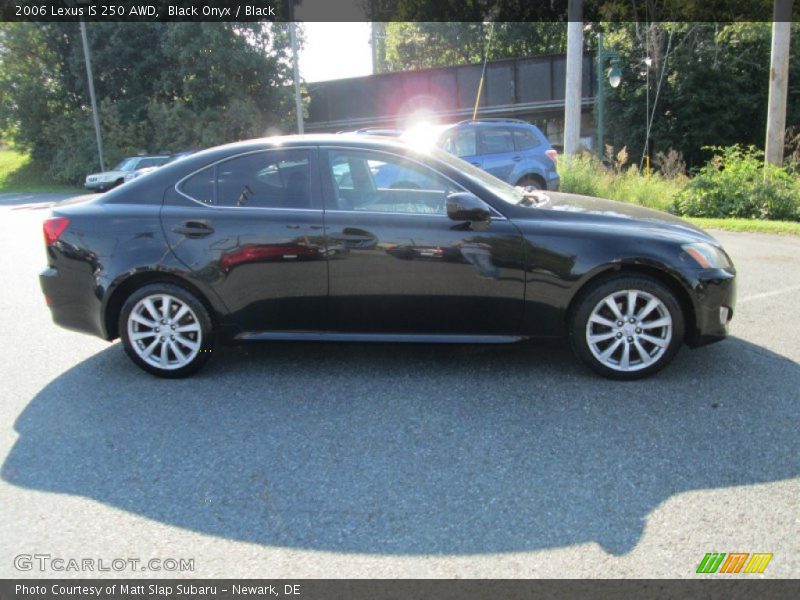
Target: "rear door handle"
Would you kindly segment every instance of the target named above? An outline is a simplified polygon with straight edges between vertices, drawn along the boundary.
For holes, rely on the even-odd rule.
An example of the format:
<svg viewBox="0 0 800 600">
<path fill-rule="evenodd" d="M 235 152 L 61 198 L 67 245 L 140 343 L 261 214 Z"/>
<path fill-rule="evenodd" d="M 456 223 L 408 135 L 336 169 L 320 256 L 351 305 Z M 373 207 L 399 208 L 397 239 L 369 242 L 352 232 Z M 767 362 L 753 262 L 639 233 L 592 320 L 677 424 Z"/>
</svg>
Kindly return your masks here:
<svg viewBox="0 0 800 600">
<path fill-rule="evenodd" d="M 481 163 L 477 162 L 472 162 L 470 163 L 474 166 L 479 167 L 481 166 Z"/>
<path fill-rule="evenodd" d="M 522 160 L 521 156 L 515 156 L 511 159 L 515 162 L 520 162 Z"/>
<path fill-rule="evenodd" d="M 204 221 L 191 220 L 183 223 L 173 228 L 172 231 L 190 238 L 200 238 L 205 237 L 213 233 L 214 229 L 208 225 L 208 223 Z"/>
</svg>

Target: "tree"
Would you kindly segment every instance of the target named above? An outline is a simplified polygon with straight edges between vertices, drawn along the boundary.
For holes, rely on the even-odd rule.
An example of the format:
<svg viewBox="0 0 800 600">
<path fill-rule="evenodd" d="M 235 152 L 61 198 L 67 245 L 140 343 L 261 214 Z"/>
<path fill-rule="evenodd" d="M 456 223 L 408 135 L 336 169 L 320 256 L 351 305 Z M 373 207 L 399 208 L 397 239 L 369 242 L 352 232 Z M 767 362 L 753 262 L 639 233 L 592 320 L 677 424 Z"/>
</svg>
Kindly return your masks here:
<svg viewBox="0 0 800 600">
<path fill-rule="evenodd" d="M 291 128 L 294 121 L 291 99 L 288 33 L 284 24 L 242 23 L 175 23 L 91 23 L 88 29 L 104 145 L 110 163 L 128 154 L 146 151 L 173 151 L 191 147 L 204 147 Z M 77 23 L 10 23 L 0 25 L 0 129 L 11 135 L 18 146 L 31 151 L 33 160 L 45 166 L 48 174 L 56 181 L 75 182 L 97 165 L 82 50 Z"/>
<path fill-rule="evenodd" d="M 654 24 L 618 23 L 607 27 L 607 45 L 614 48 L 622 56 L 623 83 L 619 88 L 607 91 L 609 99 L 608 140 L 616 149 L 626 146 L 637 164 L 644 148 L 646 121 L 647 70 L 644 59 L 649 56 L 652 60 L 650 71 L 650 99 L 653 103 L 658 89 L 658 99 L 651 129 L 651 151 L 675 149 L 682 152 L 689 166 L 699 166 L 708 156 L 706 146 L 753 145 L 764 147 L 770 47 L 770 23 L 666 23 Z M 790 60 L 790 98 L 797 95 L 800 84 L 800 53 L 795 52 Z M 800 125 L 800 104 L 790 101 L 786 126 Z M 793 24 L 795 39 L 800 30 L 800 25 Z"/>
<path fill-rule="evenodd" d="M 387 24 L 385 30 L 386 64 L 381 66 L 383 71 L 395 71 L 475 63 L 482 61 L 487 50 L 489 60 L 564 52 L 566 48 L 566 23 L 525 23 L 521 22 L 475 23 L 460 22 L 432 23 L 419 22 L 415 23 L 396 22 Z"/>
</svg>

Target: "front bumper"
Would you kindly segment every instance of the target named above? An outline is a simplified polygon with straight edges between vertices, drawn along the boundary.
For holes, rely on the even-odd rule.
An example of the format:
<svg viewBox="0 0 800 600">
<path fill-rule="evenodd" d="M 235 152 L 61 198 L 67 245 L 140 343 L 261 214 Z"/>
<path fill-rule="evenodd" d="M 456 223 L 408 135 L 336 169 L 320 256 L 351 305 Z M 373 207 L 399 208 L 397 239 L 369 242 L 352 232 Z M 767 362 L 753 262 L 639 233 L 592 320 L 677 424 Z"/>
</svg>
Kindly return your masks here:
<svg viewBox="0 0 800 600">
<path fill-rule="evenodd" d="M 735 273 L 721 269 L 708 269 L 699 271 L 692 282 L 692 299 L 694 306 L 694 328 L 687 329 L 686 342 L 691 347 L 696 347 L 722 340 L 728 335 L 729 325 L 735 312 L 736 294 L 736 278 Z"/>
<path fill-rule="evenodd" d="M 107 181 L 99 182 L 98 180 L 93 182 L 85 182 L 84 187 L 90 190 L 95 191 L 104 191 L 109 189 L 115 186 L 115 182 Z"/>
</svg>

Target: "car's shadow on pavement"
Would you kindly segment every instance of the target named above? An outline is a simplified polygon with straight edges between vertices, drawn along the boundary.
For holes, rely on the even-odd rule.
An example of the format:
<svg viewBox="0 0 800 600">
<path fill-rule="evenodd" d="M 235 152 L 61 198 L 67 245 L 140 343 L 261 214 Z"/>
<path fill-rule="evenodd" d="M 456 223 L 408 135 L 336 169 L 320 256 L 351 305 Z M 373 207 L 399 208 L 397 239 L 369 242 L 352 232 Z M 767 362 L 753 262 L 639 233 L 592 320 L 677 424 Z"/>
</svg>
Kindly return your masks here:
<svg viewBox="0 0 800 600">
<path fill-rule="evenodd" d="M 582 371 L 566 350 L 519 345 L 501 347 L 275 344 L 223 351 L 206 371 L 190 380 L 163 381 L 137 371 L 116 344 L 57 377 L 34 398 L 15 423 L 20 437 L 3 465 L 1 478 L 16 485 L 53 492 L 76 494 L 174 526 L 227 538 L 267 545 L 331 551 L 390 554 L 465 554 L 532 550 L 596 541 L 613 554 L 628 552 L 637 544 L 650 511 L 680 492 L 775 481 L 799 476 L 798 442 L 800 365 L 736 338 L 694 352 L 684 349 L 670 368 L 653 379 L 630 383 L 609 382 Z"/>
</svg>

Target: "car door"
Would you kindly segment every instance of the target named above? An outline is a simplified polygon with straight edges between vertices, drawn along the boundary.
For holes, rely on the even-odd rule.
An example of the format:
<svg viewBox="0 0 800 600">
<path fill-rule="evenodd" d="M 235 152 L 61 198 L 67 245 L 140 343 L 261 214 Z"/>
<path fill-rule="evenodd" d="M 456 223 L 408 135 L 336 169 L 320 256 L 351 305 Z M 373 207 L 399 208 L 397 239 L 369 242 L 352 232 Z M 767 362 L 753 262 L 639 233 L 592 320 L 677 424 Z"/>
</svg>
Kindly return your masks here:
<svg viewBox="0 0 800 600">
<path fill-rule="evenodd" d="M 323 219 L 316 148 L 284 148 L 249 152 L 228 158 L 200 170 L 186 177 L 167 193 L 161 214 L 162 224 L 171 249 L 190 270 L 213 288 L 233 315 L 233 321 L 245 332 L 276 330 L 318 329 L 325 327 L 327 287 L 326 247 L 323 237 Z"/>
<path fill-rule="evenodd" d="M 463 191 L 461 187 L 429 166 L 401 155 L 388 152 L 341 147 L 321 149 L 320 160 L 326 206 L 325 214 L 326 238 L 330 248 L 340 250 L 329 252 L 330 317 L 332 328 L 341 332 L 464 335 L 518 334 L 521 326 L 524 286 L 522 266 L 522 238 L 516 227 L 495 211 L 496 217 L 482 231 L 447 217 L 445 202 L 448 194 Z"/>
<path fill-rule="evenodd" d="M 481 156 L 482 168 L 486 171 L 502 180 L 513 184 L 512 174 L 522 158 L 515 150 L 511 132 L 509 128 L 488 126 L 479 128 L 478 135 L 478 151 Z"/>
</svg>

